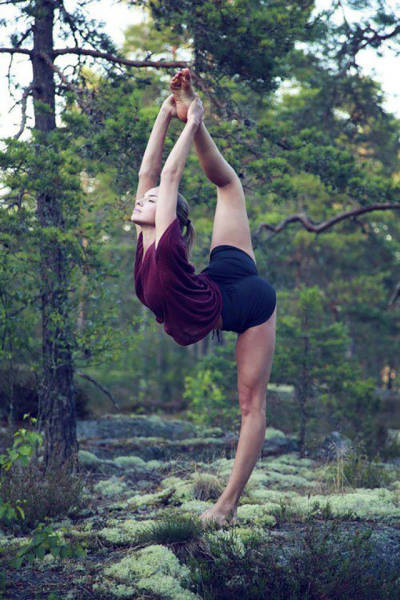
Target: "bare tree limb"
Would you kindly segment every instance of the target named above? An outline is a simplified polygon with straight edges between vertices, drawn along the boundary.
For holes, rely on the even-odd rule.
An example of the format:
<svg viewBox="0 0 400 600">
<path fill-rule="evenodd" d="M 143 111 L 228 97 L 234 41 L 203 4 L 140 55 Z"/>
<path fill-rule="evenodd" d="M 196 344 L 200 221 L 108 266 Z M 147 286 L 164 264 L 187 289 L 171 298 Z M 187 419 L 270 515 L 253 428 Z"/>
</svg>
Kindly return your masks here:
<svg viewBox="0 0 400 600">
<path fill-rule="evenodd" d="M 80 48 L 62 48 L 60 49 L 54 49 L 53 55 L 56 56 L 67 54 L 71 54 L 91 56 L 95 58 L 101 58 L 114 63 L 137 67 L 171 68 L 183 68 L 191 65 L 186 61 L 151 61 L 147 60 L 141 61 L 127 59 L 107 52 L 102 52 L 95 50 Z"/>
<path fill-rule="evenodd" d="M 40 56 L 60 78 L 68 89 L 78 94 L 78 96 L 82 94 L 83 90 L 77 86 L 73 84 L 66 78 L 62 72 L 51 60 L 45 53 L 39 52 Z"/>
<path fill-rule="evenodd" d="M 296 222 L 300 222 L 307 231 L 317 233 L 321 233 L 340 222 L 349 218 L 355 217 L 372 211 L 391 210 L 400 210 L 400 203 L 381 203 L 363 207 L 359 207 L 350 211 L 341 213 L 330 219 L 317 224 L 313 223 L 305 213 L 300 213 L 287 217 L 279 224 L 275 226 L 265 223 L 260 224 L 256 231 L 256 236 L 260 233 L 262 229 L 266 229 L 272 232 L 267 238 L 267 239 L 280 232 L 284 229 L 291 223 Z"/>
<path fill-rule="evenodd" d="M 19 53 L 31 56 L 33 54 L 33 50 L 25 48 L 21 48 L 13 47 L 9 48 L 5 47 L 0 47 L 0 53 L 4 53 L 15 54 Z"/>
<path fill-rule="evenodd" d="M 388 302 L 388 308 L 392 307 L 400 296 L 400 282 L 398 282 Z"/>
<path fill-rule="evenodd" d="M 32 83 L 31 81 L 30 85 L 25 88 L 21 99 L 21 121 L 20 128 L 17 133 L 14 136 L 15 139 L 18 139 L 24 131 L 26 123 L 26 113 L 27 101 L 29 94 L 32 90 Z"/>
<path fill-rule="evenodd" d="M 54 57 L 67 54 L 75 54 L 79 56 L 85 55 L 103 59 L 118 64 L 135 67 L 172 68 L 183 68 L 191 65 L 186 61 L 157 61 L 143 60 L 145 61 L 132 60 L 109 53 L 89 49 L 79 48 L 61 48 L 59 49 L 54 49 L 53 54 Z M 31 56 L 35 54 L 34 49 L 20 48 L 14 48 L 0 47 L 0 53 L 4 53 L 15 54 L 19 53 Z"/>
<path fill-rule="evenodd" d="M 120 407 L 111 393 L 100 384 L 93 378 L 90 376 L 86 374 L 81 372 L 77 372 L 76 374 L 81 377 L 91 382 L 92 383 L 109 398 L 117 409 L 121 408 Z"/>
<path fill-rule="evenodd" d="M 9 210 L 15 206 L 17 206 L 20 211 L 21 208 L 23 197 L 25 193 L 25 188 L 22 188 L 19 192 L 18 194 L 11 196 L 6 196 L 0 197 L 0 203 L 4 202 L 8 202 L 10 203 L 6 206 Z"/>
</svg>

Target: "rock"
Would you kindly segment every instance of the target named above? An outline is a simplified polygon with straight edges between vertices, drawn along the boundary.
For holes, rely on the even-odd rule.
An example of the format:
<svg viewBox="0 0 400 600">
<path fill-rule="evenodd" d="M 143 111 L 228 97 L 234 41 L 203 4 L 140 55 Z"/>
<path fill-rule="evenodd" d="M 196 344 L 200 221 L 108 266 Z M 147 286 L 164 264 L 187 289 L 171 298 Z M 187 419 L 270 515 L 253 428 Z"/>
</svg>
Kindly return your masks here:
<svg viewBox="0 0 400 600">
<path fill-rule="evenodd" d="M 265 456 L 278 455 L 286 453 L 293 452 L 298 450 L 298 442 L 296 438 L 287 435 L 283 432 L 277 429 L 270 427 L 266 427 L 265 440 L 260 454 L 264 457 Z"/>
<path fill-rule="evenodd" d="M 337 431 L 333 431 L 324 439 L 320 447 L 316 451 L 316 457 L 327 460 L 335 460 L 346 457 L 352 449 L 352 441 L 347 437 Z"/>
<path fill-rule="evenodd" d="M 197 428 L 191 423 L 181 420 L 171 420 L 163 419 L 157 415 L 139 415 L 135 416 L 115 415 L 107 415 L 102 418 L 94 420 L 77 420 L 77 434 L 78 440 L 97 438 L 109 438 L 114 439 L 119 438 L 142 437 L 162 437 L 171 440 L 176 440 L 197 435 Z"/>
</svg>

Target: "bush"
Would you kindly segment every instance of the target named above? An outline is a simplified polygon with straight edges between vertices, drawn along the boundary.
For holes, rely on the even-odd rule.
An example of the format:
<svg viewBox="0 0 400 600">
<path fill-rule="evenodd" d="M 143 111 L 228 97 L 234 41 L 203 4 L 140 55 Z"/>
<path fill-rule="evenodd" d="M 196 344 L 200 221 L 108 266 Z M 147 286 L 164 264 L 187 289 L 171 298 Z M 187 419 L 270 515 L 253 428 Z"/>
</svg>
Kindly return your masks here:
<svg viewBox="0 0 400 600">
<path fill-rule="evenodd" d="M 337 600 L 358 598 L 368 600 L 397 598 L 400 588 L 398 574 L 400 563 L 399 556 L 387 564 L 377 560 L 372 551 L 371 530 L 352 531 L 350 526 L 341 526 L 337 523 L 314 522 L 307 523 L 302 530 L 296 530 L 291 537 L 286 535 L 280 539 L 256 530 L 244 539 L 236 535 L 233 530 L 210 535 L 207 551 L 198 552 L 194 557 L 187 560 L 197 592 L 200 597 L 210 600 L 264 600 L 269 597 L 278 600 Z"/>
<path fill-rule="evenodd" d="M 83 503 L 82 494 L 84 483 L 80 475 L 75 475 L 68 472 L 67 468 L 62 466 L 45 469 L 34 455 L 36 444 L 42 445 L 42 434 L 22 428 L 15 432 L 13 445 L 7 449 L 5 454 L 0 455 L 0 522 L 14 533 L 25 532 L 47 517 L 63 516 L 74 507 L 80 507 Z M 31 422 L 35 423 L 37 419 L 31 418 Z"/>
<path fill-rule="evenodd" d="M 186 413 L 187 418 L 191 419 L 195 424 L 210 426 L 232 426 L 237 423 L 240 412 L 237 400 L 236 377 L 236 364 L 234 358 L 234 349 L 232 343 L 225 346 L 216 348 L 214 355 L 207 355 L 198 362 L 194 375 L 185 376 L 185 386 L 183 397 L 189 401 Z"/>
<path fill-rule="evenodd" d="M 59 467 L 45 471 L 43 466 L 33 459 L 28 465 L 16 465 L 11 468 L 6 479 L 1 482 L 0 489 L 1 500 L 14 506 L 21 505 L 25 518 L 8 524 L 8 528 L 15 533 L 25 533 L 47 517 L 50 518 L 67 515 L 70 510 L 84 506 L 82 495 L 84 484 L 80 476 L 70 474 L 65 468 Z"/>
</svg>

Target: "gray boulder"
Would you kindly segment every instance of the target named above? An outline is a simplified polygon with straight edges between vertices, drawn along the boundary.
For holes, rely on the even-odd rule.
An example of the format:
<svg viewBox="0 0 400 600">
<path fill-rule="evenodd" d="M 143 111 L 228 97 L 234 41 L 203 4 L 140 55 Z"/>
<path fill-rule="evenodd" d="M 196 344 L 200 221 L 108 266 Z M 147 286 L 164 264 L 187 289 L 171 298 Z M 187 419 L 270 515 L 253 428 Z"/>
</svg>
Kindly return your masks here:
<svg viewBox="0 0 400 600">
<path fill-rule="evenodd" d="M 338 459 L 347 457 L 352 449 L 352 440 L 337 431 L 333 431 L 325 438 L 316 452 L 316 457 L 324 460 L 333 461 Z"/>
</svg>

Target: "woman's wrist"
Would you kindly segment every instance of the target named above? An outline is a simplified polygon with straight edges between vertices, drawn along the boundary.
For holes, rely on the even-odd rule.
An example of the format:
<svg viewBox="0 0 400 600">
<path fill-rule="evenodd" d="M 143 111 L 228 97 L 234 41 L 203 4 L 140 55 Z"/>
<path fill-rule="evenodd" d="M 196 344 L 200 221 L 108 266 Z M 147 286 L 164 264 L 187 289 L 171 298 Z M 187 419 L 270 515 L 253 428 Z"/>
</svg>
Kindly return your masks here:
<svg viewBox="0 0 400 600">
<path fill-rule="evenodd" d="M 164 118 L 168 120 L 171 120 L 173 117 L 173 110 L 169 107 L 163 104 L 160 108 L 159 114 Z"/>
<path fill-rule="evenodd" d="M 188 125 L 197 130 L 197 128 L 201 125 L 202 121 L 202 118 L 201 118 L 193 116 L 191 117 L 189 117 L 186 123 L 186 125 Z"/>
</svg>

